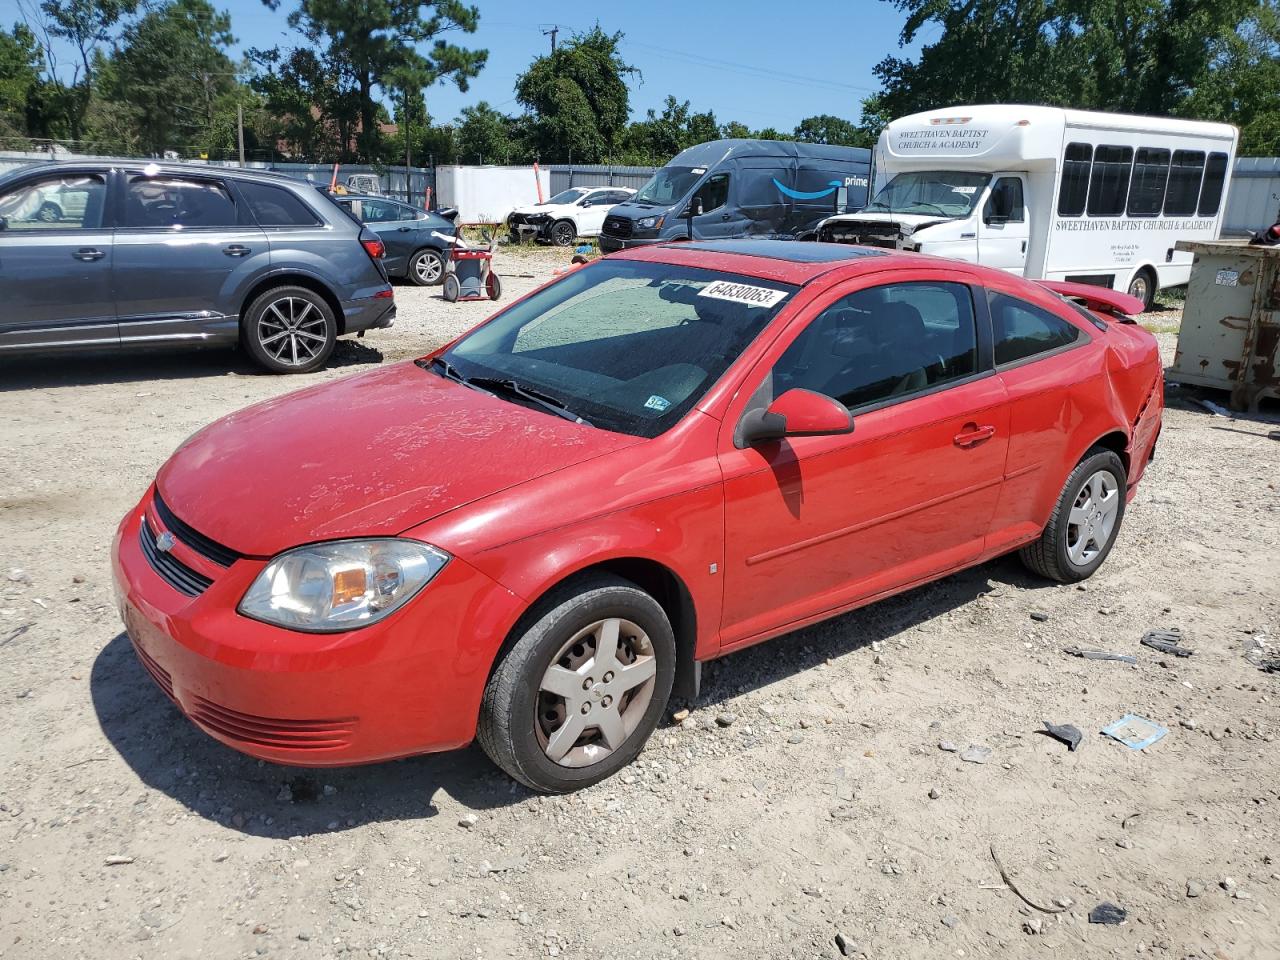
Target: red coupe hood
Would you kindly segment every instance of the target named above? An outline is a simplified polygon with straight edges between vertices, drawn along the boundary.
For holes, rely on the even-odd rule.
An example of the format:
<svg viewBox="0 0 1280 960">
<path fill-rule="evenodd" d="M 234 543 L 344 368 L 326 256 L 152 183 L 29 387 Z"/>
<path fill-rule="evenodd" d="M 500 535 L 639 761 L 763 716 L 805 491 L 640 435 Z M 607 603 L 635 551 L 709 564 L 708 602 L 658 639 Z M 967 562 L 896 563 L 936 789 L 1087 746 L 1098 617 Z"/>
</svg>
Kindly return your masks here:
<svg viewBox="0 0 1280 960">
<path fill-rule="evenodd" d="M 394 535 L 449 510 L 513 486 L 634 443 L 638 439 L 579 425 L 466 388 L 406 362 L 284 396 L 232 414 L 201 430 L 173 455 L 157 475 L 157 487 L 173 513 L 200 533 L 239 552 L 264 557 L 303 543 L 355 536 Z"/>
</svg>

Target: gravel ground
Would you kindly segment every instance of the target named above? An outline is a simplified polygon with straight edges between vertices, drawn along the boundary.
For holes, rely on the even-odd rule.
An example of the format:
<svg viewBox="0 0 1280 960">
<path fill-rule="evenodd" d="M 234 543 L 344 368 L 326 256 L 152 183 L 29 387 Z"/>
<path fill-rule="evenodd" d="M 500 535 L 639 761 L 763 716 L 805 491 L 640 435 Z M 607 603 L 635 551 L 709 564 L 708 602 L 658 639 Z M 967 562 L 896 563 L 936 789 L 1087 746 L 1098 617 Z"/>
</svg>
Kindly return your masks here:
<svg viewBox="0 0 1280 960">
<path fill-rule="evenodd" d="M 709 665 L 702 699 L 660 729 L 635 766 L 574 797 L 538 798 L 500 776 L 476 749 L 346 770 L 298 771 L 249 760 L 207 738 L 176 713 L 135 662 L 115 611 L 106 561 L 111 533 L 166 457 L 196 427 L 248 403 L 388 360 L 420 355 L 489 313 L 486 304 L 448 305 L 432 290 L 402 287 L 397 326 L 342 345 L 334 368 L 301 379 L 262 376 L 232 352 L 11 361 L 0 366 L 6 408 L 0 443 L 0 956 L 17 958 L 462 957 L 1069 957 L 1270 958 L 1280 956 L 1280 675 L 1260 673 L 1250 661 L 1280 651 L 1280 444 L 1266 437 L 1275 425 L 1213 416 L 1172 390 L 1160 449 L 1107 565 L 1082 587 L 1049 586 L 1006 558 Z M 568 255 L 541 250 L 497 258 L 510 297 L 548 276 Z M 1168 727 L 1160 743 L 1135 753 L 1097 732 L 1129 711 Z M 1181 626 L 1196 654 L 1182 661 L 1137 645 L 1145 629 Z M 1037 732 L 1043 720 L 1075 724 L 1085 735 L 1077 753 Z M 1076 659 L 1061 653 L 1068 644 L 1134 654 L 1138 665 Z M 1088 912 L 1105 900 L 1128 911 L 1121 926 L 1089 924 Z M 1026 905 L 1001 879 L 993 847 L 1014 886 L 1043 910 Z M 970 746 L 990 748 L 984 763 L 965 762 Z"/>
</svg>

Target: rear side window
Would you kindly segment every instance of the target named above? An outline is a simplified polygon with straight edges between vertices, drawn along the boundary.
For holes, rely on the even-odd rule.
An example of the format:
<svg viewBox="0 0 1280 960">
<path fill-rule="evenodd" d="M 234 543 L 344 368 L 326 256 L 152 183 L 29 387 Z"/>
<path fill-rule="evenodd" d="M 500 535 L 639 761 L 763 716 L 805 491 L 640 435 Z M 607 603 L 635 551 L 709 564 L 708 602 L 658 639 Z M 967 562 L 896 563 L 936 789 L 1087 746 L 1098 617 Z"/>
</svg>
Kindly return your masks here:
<svg viewBox="0 0 1280 960">
<path fill-rule="evenodd" d="M 1217 216 L 1224 187 L 1227 167 L 1227 154 L 1214 152 L 1209 154 L 1197 212 L 1200 217 Z"/>
<path fill-rule="evenodd" d="M 1173 152 L 1163 211 L 1166 216 L 1190 216 L 1195 213 L 1205 164 L 1205 154 L 1201 151 L 1190 151 L 1180 150 Z"/>
<path fill-rule="evenodd" d="M 1086 210 L 1090 216 L 1120 216 L 1125 209 L 1134 149 L 1127 147 L 1101 145 L 1095 149 Z"/>
<path fill-rule="evenodd" d="M 1042 308 L 1008 295 L 992 292 L 989 296 L 995 344 L 995 361 L 997 366 L 1014 363 L 1072 345 L 1084 336 L 1081 330 L 1066 320 Z"/>
<path fill-rule="evenodd" d="M 314 212 L 292 192 L 282 187 L 253 182 L 239 182 L 238 187 L 259 225 L 266 227 L 313 226 L 318 225 L 320 221 Z"/>
<path fill-rule="evenodd" d="M 1059 216 L 1078 217 L 1084 212 L 1088 190 L 1093 153 L 1092 145 L 1082 143 L 1071 143 L 1066 147 L 1058 203 L 1058 212 Z"/>
<path fill-rule="evenodd" d="M 1162 208 L 1170 169 L 1170 151 L 1166 149 L 1140 148 L 1136 154 L 1129 193 L 1127 211 L 1130 216 L 1154 216 L 1159 214 Z"/>
<path fill-rule="evenodd" d="M 21 231 L 51 232 L 100 228 L 106 191 L 103 177 L 96 175 L 55 175 L 29 182 L 0 194 L 0 217 L 4 218 L 4 231 Z"/>
<path fill-rule="evenodd" d="M 169 228 L 173 229 L 232 226 L 238 224 L 235 205 L 225 187 L 219 182 L 170 177 L 135 177 L 129 183 L 126 196 L 124 226 L 134 228 Z"/>
</svg>

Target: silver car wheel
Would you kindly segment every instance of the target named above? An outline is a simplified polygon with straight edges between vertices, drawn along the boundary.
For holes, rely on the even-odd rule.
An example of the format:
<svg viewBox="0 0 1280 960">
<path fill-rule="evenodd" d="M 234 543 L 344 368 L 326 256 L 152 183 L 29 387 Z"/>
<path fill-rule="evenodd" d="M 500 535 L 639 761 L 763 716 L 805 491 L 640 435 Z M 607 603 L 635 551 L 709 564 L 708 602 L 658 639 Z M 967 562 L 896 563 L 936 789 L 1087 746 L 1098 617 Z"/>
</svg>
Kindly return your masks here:
<svg viewBox="0 0 1280 960">
<path fill-rule="evenodd" d="M 434 285 L 439 279 L 443 271 L 443 262 L 439 257 L 426 253 L 415 256 L 413 263 L 414 274 L 423 285 Z"/>
<path fill-rule="evenodd" d="M 538 741 L 549 760 L 566 767 L 583 767 L 599 762 L 623 745 L 642 721 L 653 696 L 658 662 L 649 636 L 635 623 L 617 617 L 596 621 L 573 635 L 562 647 L 540 680 L 537 702 L 536 732 Z"/>
<path fill-rule="evenodd" d="M 1129 295 L 1146 302 L 1148 293 L 1148 280 L 1145 273 L 1139 273 L 1132 279 L 1128 291 Z"/>
<path fill-rule="evenodd" d="M 276 361 L 287 366 L 302 366 L 311 361 L 323 351 L 328 340 L 326 319 L 318 308 L 305 298 L 285 297 L 267 304 L 258 321 L 258 339 L 264 350 Z"/>
<path fill-rule="evenodd" d="M 1120 504 L 1121 493 L 1115 476 L 1109 470 L 1098 470 L 1087 480 L 1076 499 L 1068 518 L 1067 553 L 1070 560 L 1079 567 L 1089 563 L 1107 547 L 1115 530 Z"/>
</svg>

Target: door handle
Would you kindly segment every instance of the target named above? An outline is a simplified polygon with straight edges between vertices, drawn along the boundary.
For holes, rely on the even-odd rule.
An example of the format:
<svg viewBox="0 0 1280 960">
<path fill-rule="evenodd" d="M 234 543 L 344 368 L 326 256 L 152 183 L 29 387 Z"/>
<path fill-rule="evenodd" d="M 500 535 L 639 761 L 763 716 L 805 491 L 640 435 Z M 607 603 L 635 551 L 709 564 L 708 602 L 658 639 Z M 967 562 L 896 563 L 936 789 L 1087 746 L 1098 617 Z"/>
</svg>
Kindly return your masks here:
<svg viewBox="0 0 1280 960">
<path fill-rule="evenodd" d="M 1023 240 L 1021 244 L 1021 252 L 1025 254 L 1027 247 L 1027 241 Z"/>
<path fill-rule="evenodd" d="M 410 232 L 412 228 L 405 226 L 397 228 L 398 232 Z"/>
<path fill-rule="evenodd" d="M 968 423 L 960 433 L 953 438 L 953 442 L 959 447 L 966 448 L 974 446 L 994 436 L 996 429 L 993 425 L 987 425 L 979 426 L 975 423 Z"/>
<path fill-rule="evenodd" d="M 731 219 L 731 214 L 726 213 L 721 216 L 722 221 L 727 221 Z"/>
<path fill-rule="evenodd" d="M 86 262 L 92 262 L 102 259 L 106 254 L 99 249 L 85 247 L 77 250 L 71 254 L 75 259 Z"/>
<path fill-rule="evenodd" d="M 234 257 L 243 257 L 251 252 L 249 247 L 239 244 L 232 244 L 223 248 L 224 254 Z"/>
</svg>

